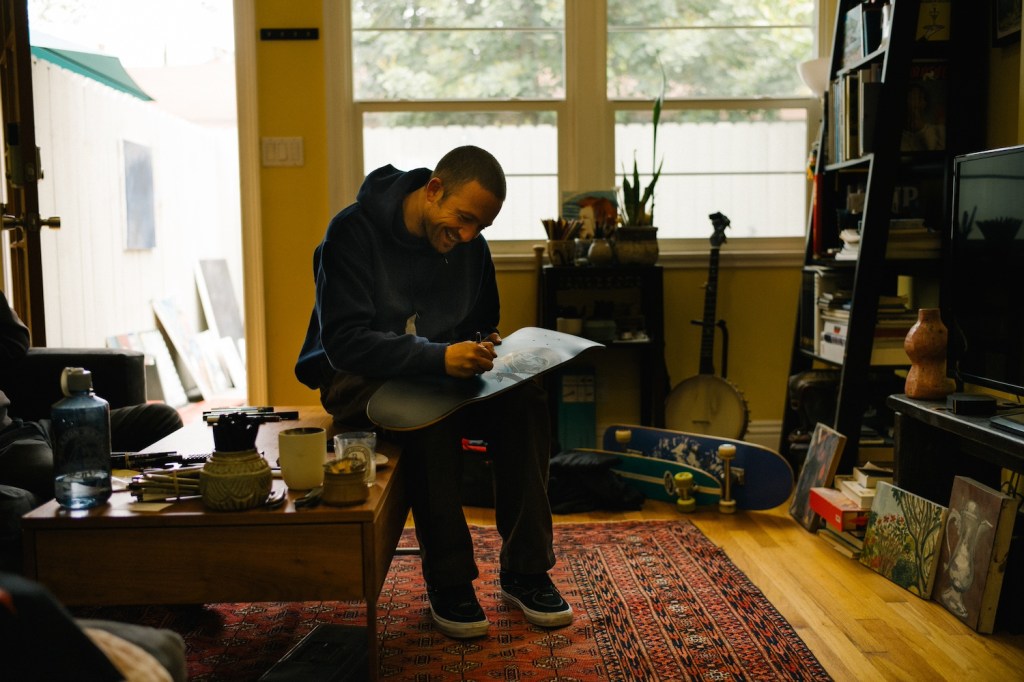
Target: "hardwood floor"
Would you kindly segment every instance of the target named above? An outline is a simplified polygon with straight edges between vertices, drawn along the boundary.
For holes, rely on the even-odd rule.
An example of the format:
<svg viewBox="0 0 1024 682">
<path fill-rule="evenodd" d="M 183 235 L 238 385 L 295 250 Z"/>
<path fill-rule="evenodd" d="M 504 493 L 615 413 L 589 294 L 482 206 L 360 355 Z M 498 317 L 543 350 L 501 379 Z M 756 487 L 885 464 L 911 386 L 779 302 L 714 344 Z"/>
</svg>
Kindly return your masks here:
<svg viewBox="0 0 1024 682">
<path fill-rule="evenodd" d="M 555 515 L 555 523 L 605 522 L 689 518 L 711 541 L 723 548 L 731 559 L 782 613 L 832 676 L 838 681 L 899 680 L 957 680 L 965 682 L 1024 679 L 1024 635 L 978 635 L 935 602 L 922 600 L 832 548 L 816 536 L 804 530 L 789 516 L 785 506 L 766 512 L 738 512 L 731 517 L 710 509 L 682 516 L 672 504 L 648 501 L 642 511 Z M 466 507 L 467 519 L 475 525 L 494 525 L 493 510 Z"/>
</svg>

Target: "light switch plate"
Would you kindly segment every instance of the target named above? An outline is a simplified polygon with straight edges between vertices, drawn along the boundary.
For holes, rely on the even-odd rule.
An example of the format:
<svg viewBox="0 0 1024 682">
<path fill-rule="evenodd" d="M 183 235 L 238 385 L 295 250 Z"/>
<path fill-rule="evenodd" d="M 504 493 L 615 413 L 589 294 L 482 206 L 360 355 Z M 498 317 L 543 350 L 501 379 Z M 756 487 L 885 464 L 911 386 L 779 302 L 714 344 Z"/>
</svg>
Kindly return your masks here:
<svg viewBox="0 0 1024 682">
<path fill-rule="evenodd" d="M 304 165 L 304 146 L 302 137 L 261 137 L 261 149 L 262 167 L 299 167 Z"/>
</svg>

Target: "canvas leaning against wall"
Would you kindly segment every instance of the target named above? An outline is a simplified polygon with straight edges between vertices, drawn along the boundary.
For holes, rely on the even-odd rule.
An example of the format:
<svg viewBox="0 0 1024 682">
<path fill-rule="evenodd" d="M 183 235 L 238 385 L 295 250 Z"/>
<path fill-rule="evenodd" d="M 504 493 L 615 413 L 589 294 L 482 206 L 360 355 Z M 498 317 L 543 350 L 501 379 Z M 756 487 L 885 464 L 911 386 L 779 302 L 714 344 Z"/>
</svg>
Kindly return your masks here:
<svg viewBox="0 0 1024 682">
<path fill-rule="evenodd" d="M 789 512 L 805 529 L 814 532 L 821 521 L 810 505 L 810 490 L 815 487 L 831 487 L 839 461 L 847 439 L 844 435 L 819 421 L 812 434 L 805 461 L 800 472 L 796 488 L 790 503 Z"/>
<path fill-rule="evenodd" d="M 982 633 L 991 633 L 993 630 L 1019 499 L 991 488 L 969 478 L 957 476 L 954 481 L 933 598 L 970 627 Z"/>
<path fill-rule="evenodd" d="M 914 594 L 925 599 L 931 597 L 939 562 L 940 543 L 948 511 L 945 507 L 883 481 L 878 483 L 875 497 L 869 516 L 860 562 Z"/>
</svg>

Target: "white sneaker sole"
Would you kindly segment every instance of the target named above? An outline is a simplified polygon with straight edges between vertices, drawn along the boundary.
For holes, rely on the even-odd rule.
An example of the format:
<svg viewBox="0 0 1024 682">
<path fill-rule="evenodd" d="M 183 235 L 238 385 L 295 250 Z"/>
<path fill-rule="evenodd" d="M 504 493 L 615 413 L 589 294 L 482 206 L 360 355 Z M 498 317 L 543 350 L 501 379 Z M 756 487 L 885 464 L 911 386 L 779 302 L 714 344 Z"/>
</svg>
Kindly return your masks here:
<svg viewBox="0 0 1024 682">
<path fill-rule="evenodd" d="M 560 627 L 568 625 L 573 622 L 573 613 L 570 606 L 566 603 L 566 610 L 555 612 L 545 612 L 532 610 L 525 606 L 521 600 L 509 593 L 502 590 L 501 594 L 505 600 L 509 601 L 516 605 L 524 614 L 526 620 L 532 624 L 542 627 Z"/>
<path fill-rule="evenodd" d="M 438 631 L 449 637 L 457 639 L 466 639 L 480 637 L 487 634 L 489 627 L 489 621 L 485 619 L 481 621 L 469 623 L 453 621 L 441 617 L 435 612 L 431 606 L 430 610 L 433 621 Z"/>
</svg>

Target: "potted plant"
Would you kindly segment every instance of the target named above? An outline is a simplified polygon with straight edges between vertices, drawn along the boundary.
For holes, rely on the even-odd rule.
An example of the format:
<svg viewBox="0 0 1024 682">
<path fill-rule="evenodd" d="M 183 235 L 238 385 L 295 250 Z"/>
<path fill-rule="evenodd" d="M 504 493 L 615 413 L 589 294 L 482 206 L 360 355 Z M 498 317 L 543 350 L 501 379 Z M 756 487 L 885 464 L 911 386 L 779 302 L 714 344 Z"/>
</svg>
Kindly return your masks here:
<svg viewBox="0 0 1024 682">
<path fill-rule="evenodd" d="M 657 261 L 658 249 L 656 238 L 657 229 L 654 225 L 654 191 L 662 169 L 663 160 L 657 160 L 657 132 L 666 89 L 666 75 L 663 67 L 661 67 L 662 80 L 660 93 L 654 102 L 653 109 L 652 170 L 649 184 L 641 190 L 642 184 L 635 156 L 631 182 L 627 173 L 623 170 L 622 197 L 620 204 L 620 219 L 623 225 L 615 230 L 616 256 L 621 264 L 651 265 Z"/>
</svg>

